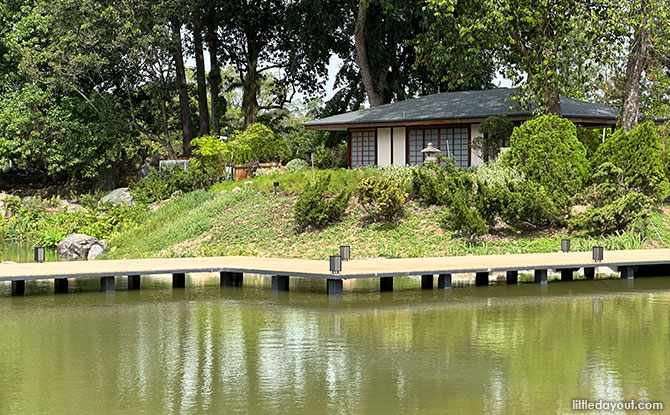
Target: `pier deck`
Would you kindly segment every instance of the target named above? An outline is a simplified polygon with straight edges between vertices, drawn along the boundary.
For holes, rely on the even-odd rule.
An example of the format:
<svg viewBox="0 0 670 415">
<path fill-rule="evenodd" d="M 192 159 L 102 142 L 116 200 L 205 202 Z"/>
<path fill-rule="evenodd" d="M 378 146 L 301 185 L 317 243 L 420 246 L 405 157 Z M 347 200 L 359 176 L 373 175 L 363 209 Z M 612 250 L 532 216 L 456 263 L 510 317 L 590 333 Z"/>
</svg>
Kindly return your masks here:
<svg viewBox="0 0 670 415">
<path fill-rule="evenodd" d="M 20 281 L 42 279 L 80 278 L 172 274 L 183 279 L 183 275 L 190 273 L 220 272 L 223 280 L 225 274 L 241 275 L 245 273 L 271 275 L 277 277 L 303 277 L 336 280 L 355 278 L 378 278 L 419 275 L 447 275 L 459 273 L 475 273 L 482 275 L 492 272 L 504 272 L 535 271 L 539 282 L 546 282 L 546 269 L 563 270 L 571 276 L 570 270 L 587 269 L 604 266 L 622 270 L 622 275 L 632 279 L 634 269 L 644 266 L 666 267 L 670 276 L 670 249 L 650 249 L 644 250 L 606 251 L 602 262 L 592 261 L 592 252 L 581 252 L 444 257 L 400 259 L 377 259 L 344 261 L 340 274 L 330 274 L 328 260 L 316 260 L 232 256 L 228 257 L 172 258 L 111 260 L 5 264 L 0 265 L 0 281 Z"/>
</svg>

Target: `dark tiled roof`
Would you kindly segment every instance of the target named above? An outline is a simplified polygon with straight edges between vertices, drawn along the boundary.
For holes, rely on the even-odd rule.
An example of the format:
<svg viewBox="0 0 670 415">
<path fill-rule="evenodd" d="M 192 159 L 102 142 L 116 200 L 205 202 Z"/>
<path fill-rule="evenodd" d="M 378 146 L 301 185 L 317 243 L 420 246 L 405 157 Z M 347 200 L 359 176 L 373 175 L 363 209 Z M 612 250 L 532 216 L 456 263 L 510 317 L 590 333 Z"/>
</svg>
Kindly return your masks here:
<svg viewBox="0 0 670 415">
<path fill-rule="evenodd" d="M 306 126 L 312 126 L 346 124 L 393 123 L 408 121 L 426 121 L 458 119 L 484 118 L 495 115 L 520 116 L 532 116 L 532 111 L 518 109 L 518 102 L 508 98 L 517 90 L 511 87 L 486 90 L 441 93 L 393 103 L 337 115 L 305 123 Z M 605 105 L 591 103 L 561 96 L 561 106 L 564 118 L 584 118 L 610 120 L 616 120 L 616 111 L 611 107 Z"/>
</svg>

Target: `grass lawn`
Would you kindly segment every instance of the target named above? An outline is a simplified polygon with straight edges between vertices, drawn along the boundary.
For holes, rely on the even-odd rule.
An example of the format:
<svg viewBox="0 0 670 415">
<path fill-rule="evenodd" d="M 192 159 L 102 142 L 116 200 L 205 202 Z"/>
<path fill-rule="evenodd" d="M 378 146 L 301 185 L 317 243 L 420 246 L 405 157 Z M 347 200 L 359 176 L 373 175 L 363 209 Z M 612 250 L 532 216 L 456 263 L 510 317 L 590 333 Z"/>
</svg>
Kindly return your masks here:
<svg viewBox="0 0 670 415">
<path fill-rule="evenodd" d="M 338 252 L 339 244 L 351 245 L 352 258 L 386 257 L 391 258 L 479 254 L 494 254 L 556 251 L 560 249 L 560 238 L 571 237 L 573 250 L 589 250 L 594 244 L 602 244 L 607 249 L 630 249 L 660 247 L 670 247 L 670 206 L 666 206 L 652 215 L 652 220 L 664 243 L 649 224 L 642 234 L 624 233 L 597 239 L 583 234 L 571 234 L 564 229 L 519 233 L 515 232 L 490 235 L 475 240 L 462 238 L 440 226 L 444 212 L 442 207 L 422 207 L 412 201 L 407 204 L 405 216 L 394 223 L 376 223 L 367 221 L 363 210 L 353 199 L 342 221 L 322 230 L 310 230 L 298 233 L 292 216 L 295 199 L 292 189 L 277 196 L 272 193 L 272 183 L 275 179 L 271 177 L 255 179 L 250 189 L 236 192 L 218 190 L 231 184 L 217 186 L 211 191 L 197 191 L 172 199 L 148 214 L 139 224 L 115 236 L 109 241 L 111 249 L 107 256 L 113 258 L 243 255 L 321 259 Z M 296 173 L 306 180 L 311 179 L 311 171 Z M 288 181 L 285 174 L 277 179 L 296 186 L 297 180 Z M 365 175 L 373 173 L 363 170 L 356 174 Z"/>
</svg>

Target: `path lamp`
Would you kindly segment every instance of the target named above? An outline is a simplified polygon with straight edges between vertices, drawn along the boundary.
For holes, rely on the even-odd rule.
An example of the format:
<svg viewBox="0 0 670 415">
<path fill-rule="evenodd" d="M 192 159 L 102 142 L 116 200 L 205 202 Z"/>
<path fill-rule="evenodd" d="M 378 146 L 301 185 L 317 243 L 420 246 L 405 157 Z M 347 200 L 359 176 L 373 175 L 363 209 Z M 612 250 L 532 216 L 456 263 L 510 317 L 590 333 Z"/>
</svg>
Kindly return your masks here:
<svg viewBox="0 0 670 415">
<path fill-rule="evenodd" d="M 440 155 L 441 151 L 437 148 L 433 147 L 432 142 L 429 142 L 427 146 L 427 147 L 420 151 L 424 154 L 424 163 L 433 162 L 433 163 L 437 163 L 439 155 Z"/>
<path fill-rule="evenodd" d="M 562 239 L 561 242 L 561 251 L 564 252 L 569 252 L 570 250 L 570 239 Z"/>
<path fill-rule="evenodd" d="M 604 248 L 601 246 L 595 246 L 592 248 L 592 252 L 593 260 L 596 262 L 602 262 L 603 258 Z"/>
<path fill-rule="evenodd" d="M 344 260 L 346 261 L 350 259 L 350 246 L 340 246 L 340 257 Z"/>
<path fill-rule="evenodd" d="M 332 255 L 331 254 L 329 263 L 330 267 L 330 272 L 334 274 L 338 274 L 341 272 L 342 268 L 342 259 L 340 255 Z"/>
<path fill-rule="evenodd" d="M 315 187 L 316 181 L 315 183 L 315 178 L 314 159 L 314 150 L 311 149 L 311 148 L 306 151 L 306 155 L 310 158 L 312 167 L 313 177 L 313 184 Z"/>
<path fill-rule="evenodd" d="M 35 262 L 44 262 L 45 260 L 45 247 L 35 247 L 34 250 L 34 258 Z"/>
<path fill-rule="evenodd" d="M 277 189 L 279 185 L 279 183 L 280 182 L 277 181 L 273 182 L 274 190 L 275 197 L 277 194 Z"/>
</svg>

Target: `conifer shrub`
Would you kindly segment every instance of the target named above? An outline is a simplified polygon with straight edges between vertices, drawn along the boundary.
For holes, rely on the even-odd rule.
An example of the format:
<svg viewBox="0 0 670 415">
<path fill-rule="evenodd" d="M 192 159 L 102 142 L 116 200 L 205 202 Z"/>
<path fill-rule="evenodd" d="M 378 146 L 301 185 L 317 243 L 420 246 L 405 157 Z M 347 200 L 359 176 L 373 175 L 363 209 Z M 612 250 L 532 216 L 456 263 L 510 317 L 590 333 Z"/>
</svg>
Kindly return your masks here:
<svg viewBox="0 0 670 415">
<path fill-rule="evenodd" d="M 370 216 L 378 220 L 390 222 L 402 215 L 407 197 L 402 182 L 392 176 L 387 176 L 382 178 L 373 176 L 363 179 L 358 186 L 355 193 L 358 200 L 361 205 Z"/>
<path fill-rule="evenodd" d="M 670 192 L 670 186 L 667 173 L 663 164 L 663 153 L 660 139 L 652 121 L 640 125 L 628 132 L 619 130 L 605 140 L 596 153 L 594 159 L 594 166 L 598 166 L 609 161 L 615 166 L 622 170 L 623 183 L 629 192 L 638 192 L 658 201 L 665 199 Z"/>
<path fill-rule="evenodd" d="M 350 199 L 351 193 L 345 189 L 333 198 L 327 198 L 326 194 L 330 181 L 330 175 L 318 177 L 315 185 L 308 183 L 298 197 L 294 207 L 294 218 L 300 231 L 304 231 L 307 227 L 322 228 L 328 224 L 338 221 L 346 209 Z"/>
<path fill-rule="evenodd" d="M 569 120 L 552 115 L 542 115 L 515 128 L 511 138 L 511 147 L 504 157 L 505 161 L 520 171 L 528 179 L 542 186 L 556 207 L 566 213 L 571 205 L 572 198 L 582 190 L 589 177 L 589 164 L 586 158 L 586 148 L 577 138 L 575 125 Z"/>
</svg>

